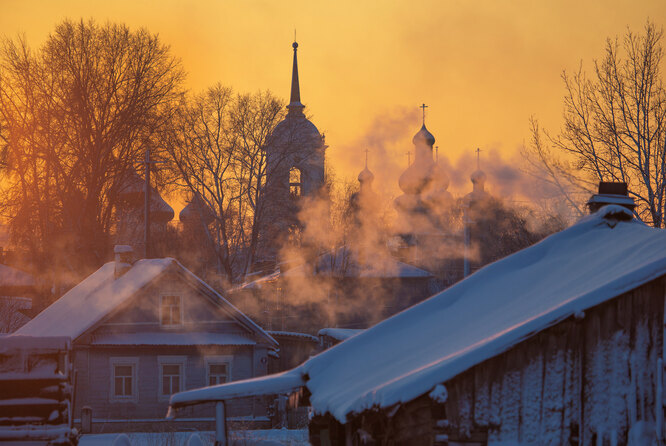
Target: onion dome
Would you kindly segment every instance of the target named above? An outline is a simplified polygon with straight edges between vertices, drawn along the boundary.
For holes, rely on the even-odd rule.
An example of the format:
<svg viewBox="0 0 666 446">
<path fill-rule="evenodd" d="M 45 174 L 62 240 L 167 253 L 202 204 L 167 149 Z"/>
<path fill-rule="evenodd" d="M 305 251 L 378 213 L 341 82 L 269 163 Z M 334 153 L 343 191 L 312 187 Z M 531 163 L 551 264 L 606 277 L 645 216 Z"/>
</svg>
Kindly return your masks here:
<svg viewBox="0 0 666 446">
<path fill-rule="evenodd" d="M 143 203 L 143 198 L 145 190 L 145 181 L 134 170 L 121 182 L 118 188 L 119 198 L 124 202 L 135 205 L 139 205 Z"/>
<path fill-rule="evenodd" d="M 183 208 L 179 214 L 179 220 L 184 223 L 196 222 L 200 221 L 204 224 L 207 225 L 213 221 L 214 217 L 209 208 L 205 204 L 199 195 L 194 195 L 193 199 Z"/>
<path fill-rule="evenodd" d="M 424 123 L 420 130 L 414 136 L 412 141 L 414 145 L 424 144 L 429 146 L 433 146 L 435 142 L 435 137 L 429 132 Z"/>
<path fill-rule="evenodd" d="M 474 186 L 474 189 L 480 188 L 480 190 L 483 190 L 486 179 L 486 175 L 482 170 L 478 169 L 472 173 L 470 177 L 471 180 Z"/>
<path fill-rule="evenodd" d="M 166 203 L 157 193 L 151 193 L 150 198 L 151 201 L 150 206 L 150 215 L 151 221 L 156 223 L 165 224 L 172 220 L 175 214 L 173 208 Z"/>
<path fill-rule="evenodd" d="M 433 164 L 430 171 L 431 185 L 423 194 L 423 200 L 430 206 L 438 209 L 451 203 L 453 198 L 451 193 L 447 190 L 449 185 L 449 178 L 447 173 L 442 164 L 438 162 Z"/>
<path fill-rule="evenodd" d="M 399 178 L 399 186 L 404 193 L 407 194 L 417 195 L 429 184 L 431 179 L 430 171 L 432 160 L 429 164 L 426 160 L 422 162 L 415 162 L 407 168 Z"/>
<path fill-rule="evenodd" d="M 404 194 L 395 198 L 394 203 L 394 207 L 399 211 L 409 214 L 416 212 L 420 209 L 421 205 L 419 198 L 415 195 L 408 194 Z"/>
<path fill-rule="evenodd" d="M 446 190 L 449 186 L 450 183 L 448 174 L 446 170 L 442 164 L 438 161 L 431 166 L 430 173 L 431 181 L 435 187 Z"/>
<path fill-rule="evenodd" d="M 374 174 L 366 167 L 362 170 L 358 176 L 358 181 L 362 184 L 371 183 L 374 179 Z"/>
</svg>

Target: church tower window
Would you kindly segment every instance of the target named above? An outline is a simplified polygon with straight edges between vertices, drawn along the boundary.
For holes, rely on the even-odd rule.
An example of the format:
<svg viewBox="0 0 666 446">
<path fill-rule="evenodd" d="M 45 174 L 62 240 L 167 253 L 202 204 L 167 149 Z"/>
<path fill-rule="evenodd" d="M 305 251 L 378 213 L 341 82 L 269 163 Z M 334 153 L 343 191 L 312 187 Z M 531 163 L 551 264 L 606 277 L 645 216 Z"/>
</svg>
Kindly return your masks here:
<svg viewBox="0 0 666 446">
<path fill-rule="evenodd" d="M 302 192 L 301 174 L 301 170 L 296 167 L 291 167 L 289 174 L 290 196 L 297 197 L 301 196 Z"/>
</svg>

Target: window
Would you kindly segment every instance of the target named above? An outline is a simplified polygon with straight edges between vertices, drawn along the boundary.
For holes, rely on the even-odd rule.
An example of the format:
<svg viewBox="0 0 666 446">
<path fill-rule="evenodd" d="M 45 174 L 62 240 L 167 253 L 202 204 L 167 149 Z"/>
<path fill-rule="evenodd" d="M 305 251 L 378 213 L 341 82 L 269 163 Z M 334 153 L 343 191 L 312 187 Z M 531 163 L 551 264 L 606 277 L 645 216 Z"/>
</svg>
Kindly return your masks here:
<svg viewBox="0 0 666 446">
<path fill-rule="evenodd" d="M 231 370 L 232 356 L 213 356 L 205 358 L 206 376 L 206 382 L 209 386 L 221 384 L 231 381 Z"/>
<path fill-rule="evenodd" d="M 296 167 L 292 167 L 290 170 L 289 175 L 290 195 L 296 197 L 300 196 L 302 192 L 301 185 L 301 170 Z"/>
<path fill-rule="evenodd" d="M 110 401 L 137 401 L 138 389 L 138 384 L 137 380 L 138 374 L 138 358 L 134 357 L 111 357 L 110 362 L 111 370 Z"/>
<path fill-rule="evenodd" d="M 165 295 L 161 296 L 160 307 L 160 324 L 164 326 L 178 326 L 182 325 L 182 301 L 181 296 L 173 295 Z"/>
<path fill-rule="evenodd" d="M 184 390 L 186 357 L 182 356 L 158 356 L 159 378 L 159 400 L 167 400 L 172 394 Z"/>
</svg>

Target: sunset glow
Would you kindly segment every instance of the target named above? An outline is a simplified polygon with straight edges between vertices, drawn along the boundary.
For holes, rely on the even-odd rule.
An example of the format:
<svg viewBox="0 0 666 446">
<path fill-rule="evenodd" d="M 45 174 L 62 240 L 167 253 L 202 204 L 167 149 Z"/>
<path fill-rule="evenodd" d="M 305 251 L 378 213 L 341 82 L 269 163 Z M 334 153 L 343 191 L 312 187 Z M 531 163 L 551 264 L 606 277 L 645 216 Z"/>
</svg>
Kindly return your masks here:
<svg viewBox="0 0 666 446">
<path fill-rule="evenodd" d="M 190 90 L 199 91 L 219 81 L 241 93 L 267 89 L 287 100 L 290 86 L 291 43 L 297 30 L 302 98 L 313 121 L 326 136 L 328 161 L 342 177 L 354 178 L 363 167 L 365 147 L 370 146 L 370 167 L 387 173 L 378 172 L 377 186 L 390 191 L 396 188 L 395 173 L 407 166 L 406 152 L 413 148 L 410 141 L 420 122 L 419 103 L 427 103 L 426 123 L 437 139 L 440 155 L 456 159 L 463 153 L 472 159 L 474 148 L 495 149 L 509 159 L 529 137 L 528 118 L 535 114 L 545 127 L 555 130 L 561 125 L 563 88 L 560 76 L 563 70 L 576 70 L 582 60 L 587 68 L 602 52 L 605 38 L 624 34 L 627 26 L 639 31 L 649 17 L 659 26 L 666 15 L 666 3 L 661 0 L 623 1 L 482 1 L 358 2 L 345 0 L 325 3 L 301 1 L 280 2 L 262 1 L 238 2 L 206 1 L 69 1 L 53 2 L 39 1 L 5 2 L 0 17 L 0 32 L 9 37 L 24 32 L 32 46 L 39 46 L 62 19 L 93 18 L 98 21 L 124 22 L 133 28 L 144 27 L 160 36 L 182 60 Z M 378 154 L 370 140 L 385 147 L 386 155 Z"/>
</svg>

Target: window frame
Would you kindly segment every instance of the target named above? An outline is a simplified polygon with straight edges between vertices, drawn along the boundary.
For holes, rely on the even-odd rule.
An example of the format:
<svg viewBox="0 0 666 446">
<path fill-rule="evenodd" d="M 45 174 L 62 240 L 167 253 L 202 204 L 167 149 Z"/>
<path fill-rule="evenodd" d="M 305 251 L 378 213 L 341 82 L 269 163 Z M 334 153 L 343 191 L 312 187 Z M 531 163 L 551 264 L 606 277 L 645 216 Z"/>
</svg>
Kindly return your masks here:
<svg viewBox="0 0 666 446">
<path fill-rule="evenodd" d="M 233 355 L 216 355 L 212 356 L 204 356 L 205 378 L 205 387 L 210 386 L 210 365 L 218 365 L 225 364 L 227 367 L 227 378 L 226 383 L 231 382 L 233 379 L 232 371 L 233 359 Z"/>
<path fill-rule="evenodd" d="M 138 381 L 139 375 L 139 357 L 109 357 L 110 371 L 109 401 L 113 403 L 124 402 L 129 402 L 138 403 L 138 397 L 139 385 Z M 115 370 L 115 366 L 129 366 L 132 368 L 132 395 L 115 395 L 115 383 L 116 379 Z"/>
<path fill-rule="evenodd" d="M 163 395 L 163 373 L 162 369 L 163 365 L 176 365 L 180 366 L 179 385 L 179 389 L 175 393 L 185 391 L 186 370 L 187 362 L 187 356 L 170 356 L 157 356 L 158 372 L 158 393 L 157 391 L 158 401 L 168 401 L 173 393 L 168 395 Z"/>
<path fill-rule="evenodd" d="M 173 293 L 169 294 L 161 294 L 159 301 L 159 321 L 160 327 L 169 328 L 179 328 L 183 327 L 183 320 L 184 312 L 183 305 L 184 301 L 182 295 Z M 177 297 L 179 300 L 179 317 L 180 322 L 177 324 L 167 324 L 163 323 L 164 319 L 163 306 L 163 302 L 165 297 Z M 170 313 L 170 317 L 172 316 Z"/>
</svg>

